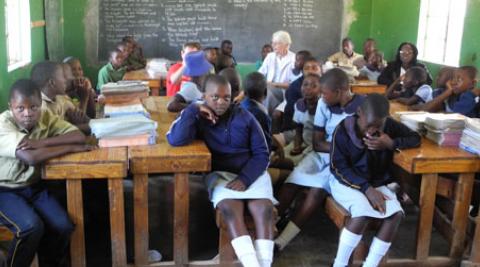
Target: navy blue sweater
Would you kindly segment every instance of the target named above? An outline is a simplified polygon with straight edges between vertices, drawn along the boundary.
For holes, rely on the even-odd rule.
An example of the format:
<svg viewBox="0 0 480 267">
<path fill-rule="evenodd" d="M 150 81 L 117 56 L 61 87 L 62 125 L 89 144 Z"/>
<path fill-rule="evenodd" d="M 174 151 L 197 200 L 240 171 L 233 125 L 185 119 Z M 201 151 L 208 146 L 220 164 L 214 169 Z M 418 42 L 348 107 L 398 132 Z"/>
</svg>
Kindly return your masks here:
<svg viewBox="0 0 480 267">
<path fill-rule="evenodd" d="M 189 144 L 195 139 L 203 139 L 212 154 L 212 171 L 225 171 L 237 174 L 239 179 L 248 187 L 266 170 L 269 163 L 269 156 L 264 134 L 259 124 L 253 115 L 238 105 L 232 106 L 219 120 L 215 125 L 199 116 L 199 109 L 196 103 L 192 103 L 182 111 L 179 117 L 173 123 L 167 135 L 168 142 L 173 146 L 181 146 Z"/>
<path fill-rule="evenodd" d="M 264 134 L 269 150 L 271 149 L 272 140 L 271 127 L 271 120 L 269 116 L 268 115 L 266 108 L 265 108 L 261 106 L 262 104 L 249 98 L 250 97 L 246 97 L 246 98 L 242 100 L 240 104 L 243 108 L 247 110 L 256 118 L 260 125 L 264 133 Z"/>
<path fill-rule="evenodd" d="M 330 168 L 332 173 L 341 183 L 364 192 L 371 186 L 376 187 L 388 184 L 392 180 L 390 174 L 393 162 L 393 157 L 395 149 L 402 149 L 415 147 L 420 145 L 421 141 L 421 137 L 415 132 L 391 118 L 387 118 L 383 131 L 394 140 L 394 150 L 379 150 L 369 150 L 365 147 L 361 137 L 358 137 L 356 124 L 357 116 L 355 115 L 344 119 L 337 127 L 333 135 L 333 139 L 331 143 L 331 155 Z"/>
</svg>

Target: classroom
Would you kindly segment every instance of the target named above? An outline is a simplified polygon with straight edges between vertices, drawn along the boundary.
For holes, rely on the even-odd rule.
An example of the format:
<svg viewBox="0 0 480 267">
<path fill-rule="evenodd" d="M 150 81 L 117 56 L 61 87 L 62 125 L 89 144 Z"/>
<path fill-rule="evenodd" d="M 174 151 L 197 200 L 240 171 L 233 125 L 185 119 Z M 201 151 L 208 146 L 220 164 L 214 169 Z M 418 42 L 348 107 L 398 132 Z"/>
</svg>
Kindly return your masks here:
<svg viewBox="0 0 480 267">
<path fill-rule="evenodd" d="M 480 113 L 479 52 L 480 0 L 0 0 L 0 201 L 0 267 L 209 266 L 278 267 L 411 266 L 480 267 Z"/>
</svg>

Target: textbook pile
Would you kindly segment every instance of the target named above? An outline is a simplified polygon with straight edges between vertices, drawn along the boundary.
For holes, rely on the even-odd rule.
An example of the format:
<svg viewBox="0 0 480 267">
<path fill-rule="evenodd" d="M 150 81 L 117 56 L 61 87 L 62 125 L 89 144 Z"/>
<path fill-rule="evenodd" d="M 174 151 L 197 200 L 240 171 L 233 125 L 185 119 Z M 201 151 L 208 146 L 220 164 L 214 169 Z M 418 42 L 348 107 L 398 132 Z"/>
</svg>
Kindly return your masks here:
<svg viewBox="0 0 480 267">
<path fill-rule="evenodd" d="M 480 155 L 480 119 L 474 119 L 468 118 L 465 122 L 465 128 L 462 134 L 459 146 L 463 149 L 467 151 L 475 154 Z"/>
<path fill-rule="evenodd" d="M 460 114 L 452 113 L 454 114 L 441 114 L 431 113 L 426 116 L 425 123 L 425 127 L 427 131 L 426 137 L 431 140 L 442 146 L 459 146 L 461 135 L 462 137 L 462 132 L 465 127 L 465 121 L 466 117 Z"/>
<path fill-rule="evenodd" d="M 89 125 L 93 134 L 99 139 L 99 147 L 105 147 L 130 146 L 137 145 L 146 145 L 155 144 L 157 123 L 154 121 L 141 115 L 128 115 L 116 117 L 99 119 L 94 119 L 90 120 Z"/>
<path fill-rule="evenodd" d="M 417 132 L 422 135 L 426 135 L 425 121 L 427 117 L 430 113 L 426 112 L 418 111 L 406 111 L 404 112 L 398 112 L 395 114 L 399 115 L 400 121 L 406 126 L 412 130 Z"/>
<path fill-rule="evenodd" d="M 92 132 L 99 141 L 99 147 L 105 147 L 128 146 L 155 144 L 157 123 L 149 119 L 150 115 L 141 103 L 141 98 L 147 97 L 149 93 L 149 89 L 147 85 L 140 81 L 122 81 L 115 83 L 107 83 L 100 89 L 105 98 L 104 116 L 107 118 L 93 120 L 89 121 Z"/>
</svg>

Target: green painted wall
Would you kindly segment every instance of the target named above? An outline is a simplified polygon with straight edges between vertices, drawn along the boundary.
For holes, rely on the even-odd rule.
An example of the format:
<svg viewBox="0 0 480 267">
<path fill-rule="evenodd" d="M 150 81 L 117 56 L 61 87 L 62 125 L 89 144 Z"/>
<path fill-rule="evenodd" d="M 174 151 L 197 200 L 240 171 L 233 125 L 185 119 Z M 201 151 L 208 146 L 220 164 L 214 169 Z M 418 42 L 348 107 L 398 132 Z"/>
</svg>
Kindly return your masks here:
<svg viewBox="0 0 480 267">
<path fill-rule="evenodd" d="M 38 62 L 46 59 L 45 28 L 43 27 L 36 27 L 31 29 L 32 55 L 32 62 L 27 66 L 15 70 L 11 72 L 7 72 L 7 53 L 5 33 L 5 0 L 0 0 L 0 110 L 3 111 L 8 107 L 7 102 L 9 88 L 18 78 L 29 78 L 31 67 Z M 44 20 L 44 4 L 43 0 L 30 0 L 31 21 Z"/>
</svg>

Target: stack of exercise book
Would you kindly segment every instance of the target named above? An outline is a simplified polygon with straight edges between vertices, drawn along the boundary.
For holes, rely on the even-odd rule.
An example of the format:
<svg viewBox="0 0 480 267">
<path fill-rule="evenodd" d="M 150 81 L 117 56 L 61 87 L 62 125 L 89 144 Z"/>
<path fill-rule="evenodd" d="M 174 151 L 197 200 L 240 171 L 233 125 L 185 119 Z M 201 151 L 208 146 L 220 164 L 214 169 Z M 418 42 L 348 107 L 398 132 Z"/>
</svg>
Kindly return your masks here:
<svg viewBox="0 0 480 267">
<path fill-rule="evenodd" d="M 149 119 L 150 115 L 142 104 L 141 99 L 148 96 L 149 89 L 146 83 L 139 81 L 121 81 L 116 83 L 107 83 L 101 88 L 101 92 L 105 99 L 104 113 L 105 119 L 91 120 L 90 125 L 92 132 L 99 141 L 98 143 L 100 147 L 106 147 L 127 146 L 155 144 L 157 123 Z"/>
<path fill-rule="evenodd" d="M 123 106 L 131 104 L 135 104 L 139 103 L 139 100 L 149 95 L 149 90 L 148 83 L 140 81 L 120 81 L 116 83 L 108 83 L 102 86 L 101 90 L 101 94 L 104 96 L 106 105 L 110 105 Z"/>
<path fill-rule="evenodd" d="M 465 121 L 466 117 L 460 114 L 454 113 L 450 114 L 430 113 L 425 120 L 425 127 L 427 131 L 426 137 L 431 140 L 442 146 L 459 146 L 461 136 L 463 131 L 465 127 Z"/>
<path fill-rule="evenodd" d="M 134 145 L 148 145 L 155 144 L 156 137 L 157 123 L 154 121 L 142 115 L 135 114 L 137 115 L 130 115 L 90 120 L 89 125 L 92 132 L 99 141 L 98 144 L 101 147 L 136 146 Z"/>
<path fill-rule="evenodd" d="M 465 128 L 463 132 L 461 137 L 459 147 L 467 151 L 475 154 L 480 155 L 480 119 L 477 119 L 467 118 L 465 122 Z"/>
<path fill-rule="evenodd" d="M 417 132 L 422 135 L 426 135 L 425 121 L 427 117 L 430 113 L 421 111 L 407 111 L 403 112 L 399 112 L 395 113 L 399 116 L 400 121 L 406 126 L 412 130 Z"/>
</svg>

